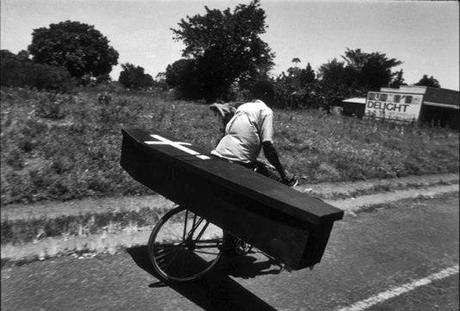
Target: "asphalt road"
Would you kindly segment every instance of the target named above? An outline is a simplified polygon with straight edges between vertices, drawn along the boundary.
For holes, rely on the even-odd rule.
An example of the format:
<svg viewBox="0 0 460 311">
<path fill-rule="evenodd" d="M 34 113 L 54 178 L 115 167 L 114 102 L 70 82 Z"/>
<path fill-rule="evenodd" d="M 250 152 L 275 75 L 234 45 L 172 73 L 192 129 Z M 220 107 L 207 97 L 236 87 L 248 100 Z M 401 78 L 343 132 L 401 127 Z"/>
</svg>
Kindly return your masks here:
<svg viewBox="0 0 460 311">
<path fill-rule="evenodd" d="M 99 255 L 93 258 L 81 259 L 66 257 L 3 268 L 1 278 L 2 310 L 230 310 L 338 310 L 349 306 L 353 310 L 458 310 L 459 300 L 459 277 L 458 273 L 459 251 L 459 196 L 447 198 L 413 202 L 387 208 L 358 213 L 356 216 L 346 215 L 343 221 L 336 222 L 325 254 L 321 262 L 312 270 L 306 269 L 293 272 L 279 271 L 278 267 L 257 254 L 240 258 L 227 263 L 226 267 L 215 271 L 201 281 L 183 285 L 166 285 L 159 282 L 154 276 L 143 247 L 132 248 L 115 255 Z"/>
</svg>

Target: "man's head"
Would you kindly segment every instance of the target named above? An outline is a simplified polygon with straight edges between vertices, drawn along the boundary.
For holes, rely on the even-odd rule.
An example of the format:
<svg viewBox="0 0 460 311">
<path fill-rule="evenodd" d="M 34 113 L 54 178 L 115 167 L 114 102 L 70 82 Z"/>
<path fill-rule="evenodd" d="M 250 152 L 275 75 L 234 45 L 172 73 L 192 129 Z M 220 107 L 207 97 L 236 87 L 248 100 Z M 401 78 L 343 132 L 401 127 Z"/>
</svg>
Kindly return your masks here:
<svg viewBox="0 0 460 311">
<path fill-rule="evenodd" d="M 259 81 L 257 81 L 253 86 L 251 92 L 253 99 L 259 99 L 270 105 L 273 102 L 275 93 L 273 85 L 269 81 L 263 80 Z"/>
</svg>

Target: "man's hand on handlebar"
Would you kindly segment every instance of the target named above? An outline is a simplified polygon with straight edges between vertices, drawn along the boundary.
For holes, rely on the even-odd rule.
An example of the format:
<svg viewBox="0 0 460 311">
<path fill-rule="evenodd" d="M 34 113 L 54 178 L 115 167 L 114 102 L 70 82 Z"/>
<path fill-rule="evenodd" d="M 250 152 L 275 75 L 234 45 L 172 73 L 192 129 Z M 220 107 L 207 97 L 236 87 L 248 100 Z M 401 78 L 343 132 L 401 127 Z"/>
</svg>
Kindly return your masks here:
<svg viewBox="0 0 460 311">
<path fill-rule="evenodd" d="M 282 178 L 282 182 L 287 185 L 291 187 L 295 187 L 298 183 L 299 180 L 298 177 L 290 173 L 286 173 L 286 175 Z"/>
</svg>

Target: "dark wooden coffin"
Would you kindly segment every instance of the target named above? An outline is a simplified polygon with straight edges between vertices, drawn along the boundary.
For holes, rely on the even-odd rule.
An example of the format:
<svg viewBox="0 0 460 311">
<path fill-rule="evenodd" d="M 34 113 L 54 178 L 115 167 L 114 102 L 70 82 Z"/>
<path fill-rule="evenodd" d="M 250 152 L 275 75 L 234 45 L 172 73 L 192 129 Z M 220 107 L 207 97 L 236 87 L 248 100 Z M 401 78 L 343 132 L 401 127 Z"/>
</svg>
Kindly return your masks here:
<svg viewBox="0 0 460 311">
<path fill-rule="evenodd" d="M 149 132 L 139 129 L 127 129 L 122 131 L 123 137 L 121 159 L 121 166 L 136 180 L 172 201 L 184 206 L 213 223 L 228 231 L 284 263 L 295 270 L 310 267 L 319 262 L 325 249 L 334 221 L 342 219 L 343 215 L 342 211 L 320 200 L 307 195 L 236 164 L 232 164 L 214 157 L 196 147 L 180 143 L 174 138 L 166 134 Z"/>
</svg>

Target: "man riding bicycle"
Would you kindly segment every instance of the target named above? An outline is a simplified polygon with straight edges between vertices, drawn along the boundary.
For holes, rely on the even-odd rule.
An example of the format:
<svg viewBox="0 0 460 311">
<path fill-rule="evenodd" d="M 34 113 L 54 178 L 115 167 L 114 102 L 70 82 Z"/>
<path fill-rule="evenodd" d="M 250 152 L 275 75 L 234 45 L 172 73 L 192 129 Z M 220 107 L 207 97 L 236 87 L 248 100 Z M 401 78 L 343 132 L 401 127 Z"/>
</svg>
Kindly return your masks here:
<svg viewBox="0 0 460 311">
<path fill-rule="evenodd" d="M 297 182 L 296 178 L 286 172 L 280 162 L 278 154 L 273 144 L 273 111 L 266 105 L 272 103 L 274 96 L 274 91 L 270 82 L 266 81 L 258 81 L 254 86 L 251 93 L 252 100 L 236 107 L 227 106 L 225 110 L 221 109 L 215 104 L 211 106 L 211 109 L 220 112 L 225 126 L 225 134 L 211 153 L 216 156 L 231 162 L 236 163 L 248 168 L 253 169 L 262 174 L 290 186 L 294 186 Z M 261 149 L 262 149 L 267 160 L 275 168 L 279 175 L 277 176 L 271 172 L 264 164 L 257 160 Z M 233 111 L 233 117 L 229 118 Z"/>
<path fill-rule="evenodd" d="M 266 105 L 272 103 L 274 96 L 274 91 L 270 82 L 266 81 L 259 81 L 254 86 L 251 93 L 252 100 L 236 107 L 228 105 L 214 104 L 210 107 L 221 115 L 225 128 L 225 133 L 211 154 L 227 161 L 241 165 L 292 187 L 297 184 L 297 179 L 292 175 L 287 173 L 280 162 L 278 154 L 273 144 L 273 111 Z M 238 239 L 227 232 L 224 232 L 224 253 L 227 255 L 238 255 Z M 275 168 L 279 175 L 271 171 L 261 162 L 257 159 L 262 148 L 266 158 L 269 162 Z"/>
</svg>

